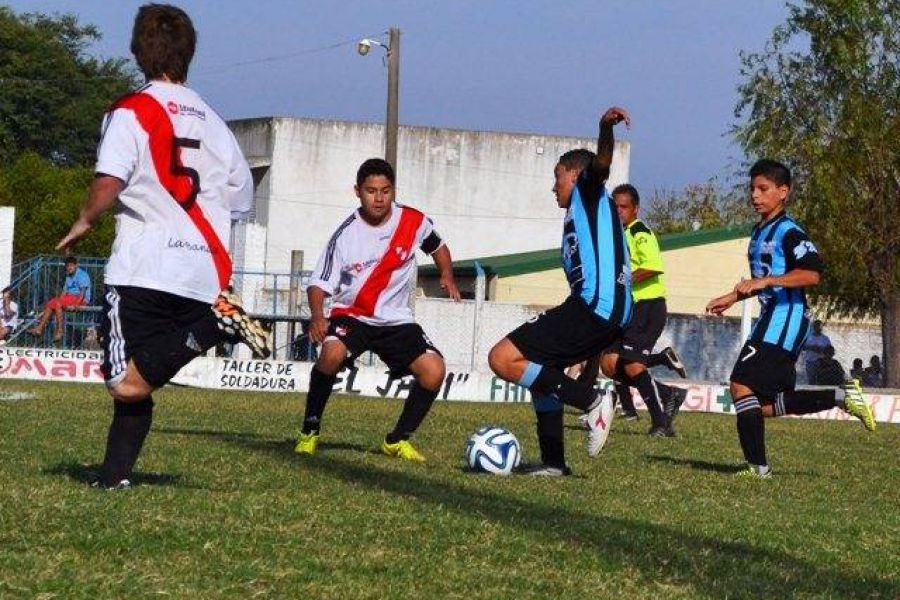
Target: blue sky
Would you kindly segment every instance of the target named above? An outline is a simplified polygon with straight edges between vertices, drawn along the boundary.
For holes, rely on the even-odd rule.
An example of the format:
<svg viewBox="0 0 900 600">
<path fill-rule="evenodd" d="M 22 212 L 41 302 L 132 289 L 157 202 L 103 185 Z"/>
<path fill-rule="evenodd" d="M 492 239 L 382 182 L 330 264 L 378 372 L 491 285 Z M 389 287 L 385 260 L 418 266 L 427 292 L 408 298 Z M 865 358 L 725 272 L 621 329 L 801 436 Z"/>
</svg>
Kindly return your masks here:
<svg viewBox="0 0 900 600">
<path fill-rule="evenodd" d="M 742 156 L 728 136 L 739 80 L 739 50 L 761 51 L 773 28 L 787 18 L 787 8 L 778 0 L 566 1 L 509 0 L 413 1 L 256 1 L 222 0 L 178 3 L 192 16 L 199 33 L 199 46 L 188 82 L 227 118 L 280 115 L 382 122 L 385 113 L 386 69 L 376 51 L 364 58 L 355 53 L 355 39 L 381 36 L 391 25 L 401 28 L 400 124 L 584 136 L 595 136 L 600 110 L 614 103 L 629 109 L 635 122 L 631 132 L 620 132 L 632 142 L 631 180 L 647 195 L 654 188 L 678 188 L 732 172 Z M 129 0 L 12 1 L 6 3 L 18 12 L 71 12 L 99 27 L 105 37 L 92 51 L 101 56 L 126 56 L 134 13 L 142 3 Z"/>
</svg>

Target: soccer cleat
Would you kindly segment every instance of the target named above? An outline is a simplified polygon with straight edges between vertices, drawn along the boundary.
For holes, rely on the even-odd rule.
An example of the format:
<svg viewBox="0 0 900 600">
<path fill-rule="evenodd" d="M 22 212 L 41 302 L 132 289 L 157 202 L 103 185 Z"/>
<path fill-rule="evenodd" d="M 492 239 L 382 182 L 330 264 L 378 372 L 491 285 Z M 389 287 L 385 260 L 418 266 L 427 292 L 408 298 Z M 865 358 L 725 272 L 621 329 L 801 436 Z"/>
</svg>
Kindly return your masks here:
<svg viewBox="0 0 900 600">
<path fill-rule="evenodd" d="M 662 353 L 666 361 L 666 366 L 677 373 L 682 378 L 686 378 L 686 370 L 680 358 L 672 347 L 666 347 Z"/>
<path fill-rule="evenodd" d="M 843 402 L 844 409 L 851 415 L 861 420 L 868 431 L 875 431 L 877 425 L 872 408 L 865 401 L 860 384 L 859 379 L 849 379 L 842 387 L 846 394 Z"/>
<path fill-rule="evenodd" d="M 381 451 L 386 455 L 410 461 L 424 463 L 426 460 L 424 456 L 414 448 L 408 440 L 400 440 L 399 442 L 391 444 L 384 440 L 381 445 Z"/>
<path fill-rule="evenodd" d="M 608 438 L 614 414 L 614 409 L 611 395 L 602 390 L 588 408 L 586 422 L 588 429 L 587 449 L 589 457 L 596 457 L 602 449 Z"/>
<path fill-rule="evenodd" d="M 772 469 L 766 465 L 758 465 L 748 464 L 746 468 L 735 473 L 735 477 L 741 479 L 768 479 L 772 477 Z"/>
<path fill-rule="evenodd" d="M 316 453 L 320 437 L 318 433 L 312 433 L 306 434 L 301 432 L 298 437 L 298 439 L 294 449 L 295 453 L 300 454 L 312 455 Z"/>
<path fill-rule="evenodd" d="M 114 485 L 108 485 L 104 484 L 102 480 L 98 478 L 90 483 L 90 487 L 97 489 L 101 489 L 109 491 L 126 490 L 131 489 L 132 485 L 128 479 L 123 479 Z"/>
<path fill-rule="evenodd" d="M 647 436 L 657 438 L 666 437 L 676 437 L 676 433 L 673 427 L 669 424 L 670 425 L 654 425 L 649 431 Z"/>
<path fill-rule="evenodd" d="M 242 307 L 239 300 L 235 295 L 222 292 L 217 298 L 213 305 L 212 309 L 216 317 L 218 327 L 231 342 L 241 342 L 247 345 L 253 354 L 254 358 L 263 359 L 271 355 L 271 349 L 270 332 L 257 321 L 248 316 Z"/>
<path fill-rule="evenodd" d="M 636 421 L 640 418 L 637 412 L 624 412 L 623 410 L 623 417 L 625 421 Z"/>
<path fill-rule="evenodd" d="M 523 465 L 516 471 L 519 473 L 525 475 L 537 477 L 560 477 L 573 475 L 571 469 L 567 466 L 553 466 L 540 463 L 541 464 Z"/>
<path fill-rule="evenodd" d="M 671 423 L 676 417 L 687 396 L 687 389 L 672 386 L 666 399 L 663 403 L 664 412 Z"/>
</svg>

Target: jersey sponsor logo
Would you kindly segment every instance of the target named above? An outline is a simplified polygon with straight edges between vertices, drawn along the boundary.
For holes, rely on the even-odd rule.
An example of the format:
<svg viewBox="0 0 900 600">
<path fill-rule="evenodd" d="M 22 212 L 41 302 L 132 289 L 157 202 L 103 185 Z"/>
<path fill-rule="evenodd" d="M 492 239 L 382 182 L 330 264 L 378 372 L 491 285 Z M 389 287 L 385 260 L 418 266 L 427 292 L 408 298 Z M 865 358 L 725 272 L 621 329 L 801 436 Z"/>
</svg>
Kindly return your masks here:
<svg viewBox="0 0 900 600">
<path fill-rule="evenodd" d="M 811 241 L 807 240 L 803 241 L 793 248 L 793 252 L 796 259 L 798 260 L 802 259 L 805 255 L 809 253 L 813 253 L 817 254 L 817 250 L 814 244 Z"/>
<path fill-rule="evenodd" d="M 569 233 L 564 236 L 563 256 L 565 260 L 569 260 L 578 252 L 578 238 L 576 233 Z"/>
<path fill-rule="evenodd" d="M 753 247 L 751 250 L 751 253 L 758 249 L 760 253 L 764 255 L 771 255 L 775 253 L 777 244 L 773 241 L 757 241 L 752 243 Z"/>
<path fill-rule="evenodd" d="M 202 120 L 206 120 L 206 111 L 187 105 L 177 103 L 173 101 L 168 101 L 166 105 L 169 112 L 173 115 L 178 115 L 198 118 Z"/>
<path fill-rule="evenodd" d="M 395 246 L 394 251 L 398 257 L 401 261 L 405 261 L 409 254 L 407 250 L 401 246 Z"/>
</svg>

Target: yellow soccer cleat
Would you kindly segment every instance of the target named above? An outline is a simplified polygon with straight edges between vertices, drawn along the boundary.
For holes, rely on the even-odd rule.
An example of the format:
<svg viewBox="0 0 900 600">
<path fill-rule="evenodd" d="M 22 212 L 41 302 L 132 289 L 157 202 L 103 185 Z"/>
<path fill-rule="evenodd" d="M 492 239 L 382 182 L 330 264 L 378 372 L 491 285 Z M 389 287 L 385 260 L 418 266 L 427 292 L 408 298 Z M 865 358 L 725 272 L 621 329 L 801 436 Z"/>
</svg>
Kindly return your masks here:
<svg viewBox="0 0 900 600">
<path fill-rule="evenodd" d="M 408 440 L 400 440 L 399 442 L 392 444 L 383 441 L 381 445 L 381 451 L 386 455 L 410 461 L 424 463 L 426 460 L 424 456 L 416 450 Z"/>
<path fill-rule="evenodd" d="M 319 441 L 319 434 L 313 433 L 305 434 L 301 432 L 298 437 L 297 443 L 294 450 L 298 454 L 312 455 L 316 453 Z"/>
<path fill-rule="evenodd" d="M 860 384 L 859 379 L 851 379 L 844 383 L 843 388 L 845 392 L 844 405 L 846 412 L 862 421 L 865 427 L 869 431 L 875 431 L 876 427 L 876 422 L 872 408 L 865 401 Z"/>
<path fill-rule="evenodd" d="M 763 466 L 748 464 L 747 467 L 735 473 L 735 477 L 739 479 L 770 479 L 772 476 L 772 470 L 767 466 Z"/>
</svg>

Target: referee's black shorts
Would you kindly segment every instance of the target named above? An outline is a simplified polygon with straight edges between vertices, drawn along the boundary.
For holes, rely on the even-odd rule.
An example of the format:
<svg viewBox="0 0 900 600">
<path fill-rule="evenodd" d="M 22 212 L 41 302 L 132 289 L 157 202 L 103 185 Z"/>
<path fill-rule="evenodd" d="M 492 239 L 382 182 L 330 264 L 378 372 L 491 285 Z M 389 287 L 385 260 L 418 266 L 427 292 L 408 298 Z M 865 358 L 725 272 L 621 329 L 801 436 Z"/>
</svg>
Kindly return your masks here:
<svg viewBox="0 0 900 600">
<path fill-rule="evenodd" d="M 570 296 L 564 303 L 541 314 L 518 327 L 506 336 L 528 360 L 545 366 L 565 368 L 599 355 L 603 349 L 618 341 L 623 329 L 610 323 L 592 312 L 580 299 Z"/>
<path fill-rule="evenodd" d="M 634 354 L 652 354 L 655 345 L 665 327 L 667 318 L 667 310 L 665 298 L 656 298 L 634 302 L 631 321 L 625 329 L 622 338 L 621 349 Z"/>
</svg>

